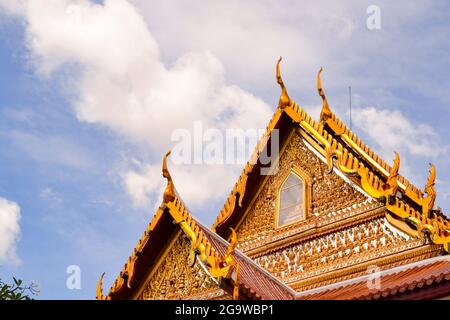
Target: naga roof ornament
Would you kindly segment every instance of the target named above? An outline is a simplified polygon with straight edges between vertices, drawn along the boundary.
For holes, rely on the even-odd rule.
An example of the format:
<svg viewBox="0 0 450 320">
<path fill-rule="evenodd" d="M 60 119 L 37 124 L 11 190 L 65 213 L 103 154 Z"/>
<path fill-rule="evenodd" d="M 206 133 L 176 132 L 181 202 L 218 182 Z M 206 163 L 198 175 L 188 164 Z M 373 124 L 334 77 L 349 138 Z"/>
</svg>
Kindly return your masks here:
<svg viewBox="0 0 450 320">
<path fill-rule="evenodd" d="M 394 164 L 387 179 L 385 187 L 389 196 L 395 196 L 399 188 L 398 180 L 400 163 L 400 157 L 397 151 L 395 154 Z"/>
<path fill-rule="evenodd" d="M 103 278 L 105 274 L 104 272 L 99 279 L 96 290 L 96 299 L 99 300 L 110 300 L 110 297 L 108 296 L 104 296 L 103 294 L 103 290 L 102 286 L 103 282 Z"/>
<path fill-rule="evenodd" d="M 171 202 L 175 200 L 175 189 L 172 178 L 169 171 L 168 172 L 167 163 L 167 159 L 168 157 L 171 153 L 170 149 L 165 155 L 163 159 L 162 173 L 163 177 L 167 179 L 167 185 L 164 192 L 163 197 L 163 203 L 167 203 Z"/>
<path fill-rule="evenodd" d="M 320 121 L 324 123 L 330 118 L 332 117 L 332 113 L 330 108 L 329 107 L 322 85 L 321 80 L 321 72 L 323 71 L 323 67 L 322 66 L 319 70 L 318 74 L 317 79 L 318 92 L 323 101 L 323 104 L 320 116 Z"/>
<path fill-rule="evenodd" d="M 282 57 L 280 57 L 277 63 L 276 70 L 276 76 L 277 82 L 280 86 L 282 90 L 281 93 L 278 108 L 283 109 L 291 105 L 291 100 L 287 92 L 287 90 L 282 79 L 280 69 L 280 64 L 282 60 Z"/>
<path fill-rule="evenodd" d="M 435 185 L 436 173 L 436 169 L 434 165 L 430 163 L 430 165 L 429 176 L 425 187 L 424 190 L 427 195 L 428 196 L 424 199 L 423 208 L 423 213 L 427 213 L 434 208 L 434 205 L 436 197 L 436 192 L 434 187 Z"/>
</svg>

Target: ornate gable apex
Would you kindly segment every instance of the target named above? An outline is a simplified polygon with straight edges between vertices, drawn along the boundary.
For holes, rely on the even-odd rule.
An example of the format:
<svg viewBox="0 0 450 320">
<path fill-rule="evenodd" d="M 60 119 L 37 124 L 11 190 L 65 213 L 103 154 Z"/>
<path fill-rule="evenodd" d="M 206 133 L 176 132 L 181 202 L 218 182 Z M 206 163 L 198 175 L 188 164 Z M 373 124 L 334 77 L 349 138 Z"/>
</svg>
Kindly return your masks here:
<svg viewBox="0 0 450 320">
<path fill-rule="evenodd" d="M 396 154 L 394 165 L 390 166 L 357 137 L 330 109 L 322 86 L 320 77 L 321 69 L 318 75 L 318 92 L 324 102 L 319 122 L 314 121 L 309 114 L 300 107 L 289 96 L 280 74 L 281 57 L 277 65 L 277 81 L 282 90 L 279 103 L 262 137 L 258 143 L 249 161 L 244 168 L 242 172 L 214 223 L 212 229 L 224 238 L 229 237 L 229 228 L 234 227 L 239 223 L 249 203 L 254 196 L 264 177 L 259 174 L 261 164 L 258 160 L 260 154 L 271 144 L 271 134 L 274 129 L 279 129 L 280 142 L 284 141 L 293 127 L 300 128 L 309 144 L 326 159 L 329 169 L 336 167 L 349 179 L 355 183 L 372 197 L 385 206 L 388 212 L 387 217 L 394 226 L 414 237 L 429 237 L 433 243 L 441 245 L 445 251 L 449 252 L 450 234 L 450 220 L 438 210 L 434 210 L 434 204 L 436 196 L 434 189 L 436 174 L 435 167 L 431 165 L 429 177 L 424 192 L 410 183 L 405 177 L 399 175 L 400 157 Z"/>
<path fill-rule="evenodd" d="M 97 286 L 97 299 L 101 300 L 146 298 L 142 294 L 143 287 L 147 285 L 148 276 L 158 265 L 158 260 L 167 259 L 168 254 L 164 255 L 164 251 L 168 249 L 177 251 L 173 247 L 180 241 L 178 248 L 180 252 L 185 248 L 183 244 L 189 243 L 189 253 L 184 270 L 200 266 L 208 278 L 209 290 L 214 282 L 220 290 L 236 299 L 293 299 L 295 292 L 264 270 L 236 249 L 237 239 L 235 235 L 229 243 L 218 235 L 202 225 L 191 215 L 177 194 L 173 181 L 167 167 L 167 158 L 170 153 L 170 150 L 163 159 L 163 175 L 167 180 L 167 185 L 163 197 L 163 202 L 158 209 L 149 225 L 122 269 L 107 295 L 103 295 L 102 284 L 104 275 L 101 276 Z"/>
</svg>

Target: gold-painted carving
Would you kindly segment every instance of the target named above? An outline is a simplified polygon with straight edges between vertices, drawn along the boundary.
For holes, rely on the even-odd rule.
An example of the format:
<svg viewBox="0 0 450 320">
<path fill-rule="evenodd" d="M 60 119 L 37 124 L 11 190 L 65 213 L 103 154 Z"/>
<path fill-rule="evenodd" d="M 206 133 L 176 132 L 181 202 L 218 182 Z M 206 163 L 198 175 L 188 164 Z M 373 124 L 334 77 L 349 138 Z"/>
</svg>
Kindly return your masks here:
<svg viewBox="0 0 450 320">
<path fill-rule="evenodd" d="M 318 92 L 323 101 L 322 109 L 321 111 L 320 118 L 320 122 L 323 124 L 327 124 L 338 136 L 345 132 L 344 131 L 335 121 L 334 122 L 333 116 L 324 92 L 321 81 L 321 74 L 323 70 L 322 66 L 318 73 L 317 80 Z"/>
<path fill-rule="evenodd" d="M 103 284 L 103 280 L 105 273 L 103 273 L 100 277 L 97 285 L 96 292 L 96 299 L 99 300 L 109 300 L 111 299 L 110 296 L 104 296 L 103 294 L 103 290 L 102 286 Z"/>
<path fill-rule="evenodd" d="M 333 171 L 334 164 L 334 160 L 336 160 L 337 166 L 339 170 L 348 175 L 353 175 L 357 173 L 358 169 L 358 161 L 354 158 L 352 154 L 342 147 L 343 146 L 334 139 L 333 139 L 331 143 L 327 143 L 325 146 L 326 159 L 327 161 L 329 172 Z"/>
<path fill-rule="evenodd" d="M 395 196 L 399 188 L 398 181 L 400 162 L 400 157 L 397 151 L 395 154 L 394 164 L 391 170 L 390 174 L 384 187 L 386 195 L 389 196 Z"/>
<path fill-rule="evenodd" d="M 277 63 L 276 68 L 276 76 L 277 82 L 280 86 L 282 91 L 280 96 L 278 108 L 283 109 L 291 105 L 291 101 L 287 92 L 287 90 L 282 79 L 280 69 L 280 64 L 282 60 L 282 57 L 280 57 Z"/>
<path fill-rule="evenodd" d="M 224 205 L 216 219 L 212 227 L 211 226 L 212 231 L 216 231 L 217 226 L 218 226 L 225 222 L 232 214 L 235 210 L 237 205 L 242 208 L 246 188 L 247 184 L 247 179 L 249 174 L 253 169 L 259 158 L 260 153 L 263 151 L 271 135 L 271 133 L 280 117 L 283 111 L 279 108 L 277 108 L 264 133 L 262 137 L 255 148 L 250 158 L 250 160 L 246 165 L 237 181 L 234 186 L 230 194 L 226 200 Z M 236 200 L 239 196 L 239 201 Z"/>
<path fill-rule="evenodd" d="M 249 208 L 248 212 L 241 223 L 237 228 L 239 239 L 239 248 L 244 251 L 250 248 L 270 241 L 286 231 L 285 227 L 276 228 L 276 212 L 278 197 L 276 196 L 282 183 L 292 170 L 293 166 L 297 168 L 297 172 L 303 172 L 302 176 L 311 188 L 309 199 L 309 208 L 307 208 L 307 220 L 299 221 L 288 226 L 294 229 L 303 224 L 308 223 L 308 219 L 315 215 L 324 216 L 331 212 L 336 211 L 362 203 L 366 200 L 366 196 L 355 189 L 335 173 L 326 173 L 326 165 L 321 161 L 315 161 L 316 156 L 306 145 L 299 133 L 295 132 L 280 155 L 279 166 L 280 170 L 276 174 L 269 176 L 266 183 Z M 268 199 L 267 194 L 272 194 Z"/>
<path fill-rule="evenodd" d="M 193 266 L 189 266 L 187 262 L 190 251 L 190 244 L 181 235 L 174 243 L 153 275 L 145 285 L 145 287 L 139 299 L 149 300 L 150 299 L 182 299 L 194 295 L 200 295 L 218 287 L 214 281 L 196 261 Z"/>
<path fill-rule="evenodd" d="M 427 197 L 423 199 L 422 209 L 422 213 L 428 215 L 429 211 L 433 209 L 436 197 L 436 193 L 434 188 L 436 176 L 436 169 L 434 165 L 430 163 L 430 167 L 429 176 L 424 190 L 427 194 Z"/>
<path fill-rule="evenodd" d="M 332 115 L 332 113 L 330 109 L 322 86 L 321 79 L 321 74 L 323 70 L 322 66 L 318 73 L 317 80 L 317 84 L 318 92 L 323 101 L 322 110 L 321 109 L 320 120 L 321 122 L 326 123 L 328 119 L 330 119 Z"/>
<path fill-rule="evenodd" d="M 164 192 L 163 197 L 163 201 L 164 203 L 168 203 L 174 201 L 176 195 L 175 194 L 175 189 L 173 181 L 169 171 L 168 172 L 167 163 L 167 158 L 171 153 L 170 149 L 165 155 L 163 159 L 163 163 L 162 170 L 163 177 L 167 179 L 167 185 Z"/>
<path fill-rule="evenodd" d="M 259 256 L 254 259 L 256 263 L 285 282 L 291 283 L 301 281 L 317 275 L 326 274 L 330 275 L 334 272 L 377 258 L 396 253 L 402 252 L 407 248 L 416 248 L 422 245 L 422 241 L 410 237 L 406 237 L 394 232 L 387 226 L 388 222 L 382 217 L 341 230 L 302 242 Z"/>
</svg>

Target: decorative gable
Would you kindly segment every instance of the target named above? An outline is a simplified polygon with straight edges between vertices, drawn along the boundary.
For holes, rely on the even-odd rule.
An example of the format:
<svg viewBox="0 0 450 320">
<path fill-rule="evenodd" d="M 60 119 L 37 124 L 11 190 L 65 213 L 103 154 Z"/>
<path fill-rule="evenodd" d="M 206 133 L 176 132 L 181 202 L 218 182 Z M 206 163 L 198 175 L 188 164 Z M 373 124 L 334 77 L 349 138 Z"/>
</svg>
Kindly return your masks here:
<svg viewBox="0 0 450 320">
<path fill-rule="evenodd" d="M 138 297 L 139 300 L 162 300 L 194 298 L 210 298 L 207 293 L 216 293 L 223 294 L 222 290 L 218 290 L 218 285 L 214 280 L 196 260 L 192 267 L 189 262 L 189 254 L 191 246 L 188 240 L 183 235 L 179 235 L 175 240 L 164 257 L 162 258 L 158 267 L 144 286 L 144 289 Z"/>
<path fill-rule="evenodd" d="M 327 166 L 308 146 L 301 136 L 298 131 L 294 130 L 281 153 L 278 166 L 279 170 L 274 174 L 268 176 L 248 208 L 241 222 L 236 229 L 239 241 L 238 247 L 245 252 L 259 246 L 263 246 L 271 242 L 280 240 L 285 235 L 290 237 L 294 231 L 302 232 L 302 226 L 309 223 L 311 218 L 321 216 L 350 207 L 359 205 L 368 201 L 368 197 L 349 182 L 346 181 L 334 172 L 328 172 Z M 302 199 L 302 205 L 297 209 L 302 211 L 302 217 L 290 223 L 283 225 L 278 224 L 280 211 L 293 204 L 281 204 L 284 183 L 293 172 L 303 183 L 298 197 Z"/>
</svg>

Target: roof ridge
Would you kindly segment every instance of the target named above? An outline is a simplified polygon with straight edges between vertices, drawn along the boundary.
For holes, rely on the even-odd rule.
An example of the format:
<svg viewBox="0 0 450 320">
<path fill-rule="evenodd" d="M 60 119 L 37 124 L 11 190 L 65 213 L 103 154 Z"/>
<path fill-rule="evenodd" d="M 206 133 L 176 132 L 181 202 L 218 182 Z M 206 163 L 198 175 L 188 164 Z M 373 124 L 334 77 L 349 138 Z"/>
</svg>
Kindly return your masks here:
<svg viewBox="0 0 450 320">
<path fill-rule="evenodd" d="M 343 132 L 344 134 L 348 135 L 351 140 L 382 168 L 389 174 L 392 170 L 391 166 L 377 154 L 362 140 L 352 131 L 348 128 L 346 124 L 334 113 L 332 113 L 332 119 Z M 401 175 L 398 175 L 398 179 L 401 184 L 405 185 L 405 187 L 409 188 L 420 197 L 424 196 L 423 195 L 423 191 L 418 187 L 413 184 L 405 177 Z"/>
<path fill-rule="evenodd" d="M 270 273 L 266 270 L 260 266 L 253 260 L 240 250 L 236 248 L 234 252 L 240 257 L 245 260 L 257 269 L 266 276 L 270 278 L 273 281 L 280 285 L 291 294 L 294 296 L 296 293 L 296 291 Z M 229 245 L 229 242 L 216 233 L 206 227 L 204 227 L 209 235 L 213 237 L 217 240 L 221 242 L 225 245 Z"/>
<path fill-rule="evenodd" d="M 235 211 L 237 198 L 239 196 L 239 204 L 241 208 L 245 193 L 248 176 L 252 171 L 260 153 L 268 142 L 272 131 L 284 112 L 308 134 L 314 140 L 319 144 L 313 147 L 325 156 L 330 170 L 335 166 L 346 175 L 359 177 L 358 181 L 363 189 L 372 197 L 386 204 L 387 209 L 404 221 L 408 220 L 414 224 L 419 234 L 428 232 L 435 243 L 442 244 L 445 251 L 449 252 L 450 238 L 450 219 L 433 209 L 436 197 L 434 187 L 436 175 L 435 168 L 431 165 L 428 181 L 425 190 L 427 196 L 404 177 L 398 174 L 400 160 L 397 153 L 393 168 L 374 152 L 343 123 L 329 108 L 320 80 L 320 70 L 318 76 L 318 84 L 319 94 L 323 100 L 323 104 L 320 121 L 316 121 L 302 108 L 295 101 L 290 99 L 288 95 L 279 71 L 279 61 L 277 65 L 277 81 L 282 89 L 279 105 L 271 118 L 264 134 L 258 142 L 254 152 L 238 179 L 233 189 L 216 219 L 211 229 L 216 232 L 217 227 L 225 223 Z M 411 200 L 417 207 L 421 208 L 421 212 L 417 211 L 402 200 L 397 197 L 397 189 L 403 190 L 402 194 Z"/>
<path fill-rule="evenodd" d="M 248 174 L 252 171 L 254 166 L 257 162 L 259 158 L 259 155 L 263 150 L 277 121 L 278 121 L 283 111 L 279 108 L 276 108 L 274 113 L 267 126 L 262 136 L 255 147 L 255 148 L 250 157 L 250 160 L 246 164 L 240 175 L 234 185 L 229 195 L 225 201 L 224 205 L 220 211 L 211 229 L 213 230 L 222 222 L 227 219 L 233 210 L 235 209 L 236 205 L 242 206 L 242 201 L 245 194 L 247 180 Z M 236 201 L 239 195 L 239 201 L 237 204 Z"/>
<path fill-rule="evenodd" d="M 328 290 L 332 290 L 345 287 L 362 281 L 368 279 L 373 279 L 373 274 L 367 274 L 365 275 L 359 276 L 351 279 L 345 280 L 335 283 L 330 284 L 316 288 L 311 289 L 300 292 L 296 292 L 295 298 L 299 298 L 313 294 L 324 292 Z M 388 269 L 380 271 L 380 276 L 383 276 L 395 274 L 411 269 L 420 267 L 441 261 L 445 261 L 450 262 L 450 255 L 445 255 L 441 256 L 433 257 L 428 259 L 422 260 Z"/>
</svg>

